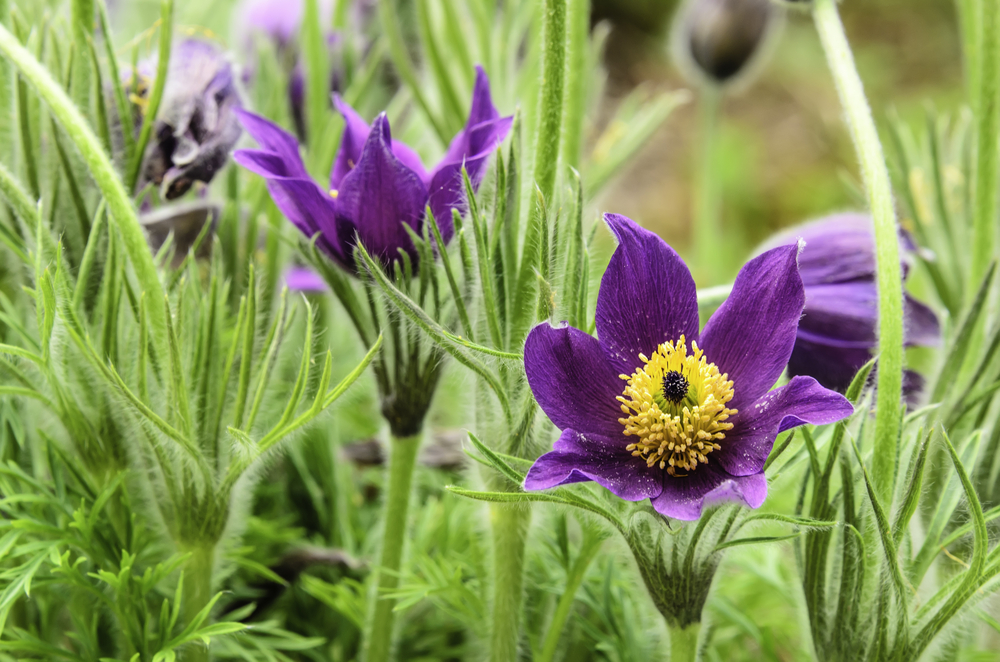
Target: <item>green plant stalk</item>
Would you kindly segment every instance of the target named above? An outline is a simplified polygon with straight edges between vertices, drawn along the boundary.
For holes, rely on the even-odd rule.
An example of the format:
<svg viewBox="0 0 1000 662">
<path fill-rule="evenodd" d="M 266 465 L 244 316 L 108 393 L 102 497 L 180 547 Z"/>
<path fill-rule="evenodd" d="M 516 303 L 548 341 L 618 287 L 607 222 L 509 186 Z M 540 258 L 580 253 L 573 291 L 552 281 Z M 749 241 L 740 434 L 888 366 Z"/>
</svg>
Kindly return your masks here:
<svg viewBox="0 0 1000 662">
<path fill-rule="evenodd" d="M 601 548 L 604 540 L 602 535 L 585 534 L 581 549 L 568 574 L 564 589 L 547 630 L 540 655 L 535 658 L 535 662 L 550 662 L 554 660 L 561 634 L 569 617 L 578 590 L 583 581 L 587 570 Z"/>
<path fill-rule="evenodd" d="M 530 507 L 493 503 L 489 505 L 493 541 L 493 584 L 492 629 L 490 635 L 490 662 L 516 662 L 519 658 L 520 617 L 523 592 L 523 582 L 525 550 L 532 511 Z"/>
<path fill-rule="evenodd" d="M 134 153 L 128 166 L 126 183 L 128 190 L 134 192 L 140 176 L 147 145 L 152 136 L 154 126 L 165 88 L 168 74 L 172 43 L 174 0 L 162 0 L 159 30 L 157 73 L 148 100 Z"/>
<path fill-rule="evenodd" d="M 152 256 L 133 204 L 108 155 L 87 122 L 59 84 L 38 60 L 32 56 L 4 26 L 0 24 L 0 51 L 20 72 L 39 94 L 77 148 L 104 197 L 109 211 L 116 223 L 142 290 L 148 295 L 151 302 L 163 301 L 164 293 Z M 150 304 L 150 326 L 159 356 L 167 356 L 166 323 L 164 307 Z"/>
<path fill-rule="evenodd" d="M 329 105 L 329 62 L 323 32 L 326 27 L 321 24 L 318 0 L 306 0 L 301 35 L 303 45 L 306 86 L 305 91 L 306 99 L 305 103 L 308 132 L 307 138 L 310 146 L 310 161 L 315 161 L 319 150 L 315 149 L 322 138 L 323 128 L 328 118 L 327 113 Z"/>
<path fill-rule="evenodd" d="M 561 159 L 564 166 L 580 169 L 581 152 L 587 96 L 587 90 L 584 83 L 587 79 L 585 71 L 588 59 L 588 40 L 590 13 L 590 0 L 569 0 L 567 17 L 568 25 L 568 54 L 565 96 L 564 124 L 562 135 Z"/>
<path fill-rule="evenodd" d="M 78 107 L 85 108 L 89 106 L 92 72 L 90 68 L 91 60 L 86 55 L 89 48 L 89 43 L 93 38 L 95 26 L 95 9 L 94 0 L 72 0 L 71 11 L 75 56 L 73 60 L 72 83 L 72 96 Z"/>
<path fill-rule="evenodd" d="M 538 115 L 539 119 L 535 149 L 534 179 L 546 202 L 551 208 L 555 187 L 563 121 L 565 75 L 568 44 L 567 19 L 567 0 L 544 0 L 543 11 L 543 46 L 541 76 L 541 89 Z"/>
<path fill-rule="evenodd" d="M 700 623 L 694 623 L 682 628 L 669 627 L 670 643 L 670 662 L 694 662 L 698 656 L 698 641 L 701 625 Z"/>
<path fill-rule="evenodd" d="M 390 452 L 384 509 L 382 543 L 376 578 L 377 594 L 374 598 L 366 631 L 364 660 L 368 662 L 387 662 L 390 658 L 393 637 L 394 609 L 396 600 L 383 595 L 397 588 L 406 538 L 408 514 L 413 474 L 422 434 L 418 434 L 408 437 L 392 437 L 390 441 Z"/>
<path fill-rule="evenodd" d="M 968 291 L 973 292 L 979 285 L 993 256 L 995 243 L 998 201 L 998 163 L 1000 159 L 1000 84 L 1000 0 L 982 0 L 980 13 L 981 31 L 978 41 L 978 104 L 976 108 L 977 130 L 977 154 L 972 254 Z"/>
<path fill-rule="evenodd" d="M 702 88 L 699 100 L 699 135 L 700 142 L 698 156 L 694 224 L 693 233 L 699 270 L 704 271 L 718 261 L 718 251 L 721 232 L 718 200 L 720 193 L 715 168 L 716 137 L 718 132 L 721 97 L 721 90 L 705 84 Z"/>
<path fill-rule="evenodd" d="M 813 13 L 815 24 L 841 101 L 858 156 L 874 225 L 877 266 L 877 284 L 879 295 L 879 364 L 877 390 L 875 439 L 873 461 L 873 478 L 879 495 L 886 504 L 892 502 L 901 397 L 903 358 L 902 288 L 897 231 L 889 175 L 878 134 L 834 0 L 815 0 Z"/>
<path fill-rule="evenodd" d="M 190 623 L 209 602 L 212 597 L 212 585 L 215 545 L 211 543 L 204 543 L 191 547 L 186 550 L 190 555 L 183 565 L 182 606 L 182 613 L 185 623 Z M 185 662 L 208 662 L 209 654 L 207 644 L 197 644 L 189 647 L 184 658 Z"/>
</svg>

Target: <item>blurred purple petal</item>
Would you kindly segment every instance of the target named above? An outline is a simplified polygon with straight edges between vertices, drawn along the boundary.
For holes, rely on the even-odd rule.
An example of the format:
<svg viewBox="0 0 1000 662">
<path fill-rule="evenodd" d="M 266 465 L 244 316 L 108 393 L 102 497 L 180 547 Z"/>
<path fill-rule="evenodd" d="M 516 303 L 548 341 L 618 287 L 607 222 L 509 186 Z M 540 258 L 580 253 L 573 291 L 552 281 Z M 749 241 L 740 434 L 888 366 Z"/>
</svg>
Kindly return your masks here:
<svg viewBox="0 0 1000 662">
<path fill-rule="evenodd" d="M 286 272 L 284 279 L 287 286 L 290 290 L 315 293 L 324 292 L 329 289 L 323 278 L 311 270 L 303 267 L 293 267 Z"/>
</svg>

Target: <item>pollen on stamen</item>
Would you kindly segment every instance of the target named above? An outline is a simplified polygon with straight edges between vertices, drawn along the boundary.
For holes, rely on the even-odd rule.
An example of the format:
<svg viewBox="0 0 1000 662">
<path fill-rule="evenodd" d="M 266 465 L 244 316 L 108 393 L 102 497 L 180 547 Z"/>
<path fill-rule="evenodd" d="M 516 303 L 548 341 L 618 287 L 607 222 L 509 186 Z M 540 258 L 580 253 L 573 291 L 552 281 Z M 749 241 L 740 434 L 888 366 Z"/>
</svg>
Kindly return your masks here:
<svg viewBox="0 0 1000 662">
<path fill-rule="evenodd" d="M 329 194 L 332 198 L 336 199 L 339 195 L 339 191 L 336 189 L 329 189 Z"/>
<path fill-rule="evenodd" d="M 725 406 L 734 398 L 733 382 L 713 364 L 708 362 L 696 343 L 692 342 L 689 355 L 685 339 L 682 335 L 678 341 L 661 344 L 650 358 L 640 353 L 639 358 L 643 365 L 630 376 L 620 375 L 627 383 L 622 395 L 617 398 L 626 417 L 619 418 L 625 436 L 639 439 L 625 447 L 633 456 L 640 457 L 651 467 L 657 465 L 671 476 L 682 477 L 702 464 L 706 464 L 710 453 L 721 448 L 719 443 L 734 425 L 726 420 L 738 411 Z"/>
</svg>

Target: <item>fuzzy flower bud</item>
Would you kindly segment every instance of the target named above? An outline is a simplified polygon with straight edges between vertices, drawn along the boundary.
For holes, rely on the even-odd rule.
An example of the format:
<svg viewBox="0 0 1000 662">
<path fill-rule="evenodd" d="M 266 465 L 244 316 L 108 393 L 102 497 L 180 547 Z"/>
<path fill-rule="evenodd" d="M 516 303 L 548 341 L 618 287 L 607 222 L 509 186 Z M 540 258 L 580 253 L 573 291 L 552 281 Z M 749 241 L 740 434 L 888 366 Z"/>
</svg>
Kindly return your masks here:
<svg viewBox="0 0 1000 662">
<path fill-rule="evenodd" d="M 697 79 L 716 85 L 729 84 L 748 69 L 760 52 L 779 14 L 779 9 L 769 0 L 691 0 L 679 11 L 673 38 L 677 57 L 683 69 Z"/>
</svg>

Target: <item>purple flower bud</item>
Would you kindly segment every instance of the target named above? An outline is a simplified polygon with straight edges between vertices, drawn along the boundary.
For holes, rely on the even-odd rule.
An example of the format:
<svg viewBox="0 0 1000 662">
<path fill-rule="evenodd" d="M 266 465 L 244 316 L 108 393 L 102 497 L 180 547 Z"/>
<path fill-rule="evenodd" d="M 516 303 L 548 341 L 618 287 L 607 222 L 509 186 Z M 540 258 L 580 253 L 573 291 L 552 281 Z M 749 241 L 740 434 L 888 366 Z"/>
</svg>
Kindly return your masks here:
<svg viewBox="0 0 1000 662">
<path fill-rule="evenodd" d="M 718 85 L 729 83 L 748 68 L 751 63 L 760 52 L 767 37 L 771 30 L 779 11 L 770 0 L 691 0 L 680 12 L 674 35 L 678 58 L 685 69 L 694 70 L 696 77 Z"/>
<path fill-rule="evenodd" d="M 166 84 L 151 140 L 146 149 L 140 185 L 148 181 L 160 187 L 161 196 L 166 199 L 174 199 L 186 193 L 195 181 L 208 183 L 225 164 L 242 131 L 234 111 L 243 105 L 237 86 L 232 65 L 221 50 L 211 43 L 194 39 L 177 42 L 172 49 Z M 143 111 L 156 66 L 154 60 L 140 63 L 137 73 L 128 75 L 132 97 Z"/>
<path fill-rule="evenodd" d="M 828 388 L 843 392 L 849 386 L 855 374 L 873 355 L 877 343 L 878 301 L 874 236 L 870 217 L 864 214 L 837 214 L 786 230 L 767 241 L 763 249 L 804 240 L 805 246 L 799 257 L 799 267 L 806 294 L 806 302 L 789 365 L 789 374 L 811 376 Z M 940 341 L 940 328 L 935 312 L 906 293 L 904 297 L 904 323 L 905 341 L 908 346 L 934 346 Z M 900 242 L 904 258 L 901 264 L 901 278 L 906 279 L 909 270 L 906 259 L 916 248 L 908 234 L 900 231 Z M 915 373 L 905 374 L 904 385 L 909 385 L 909 396 L 915 396 L 923 380 Z"/>
</svg>

